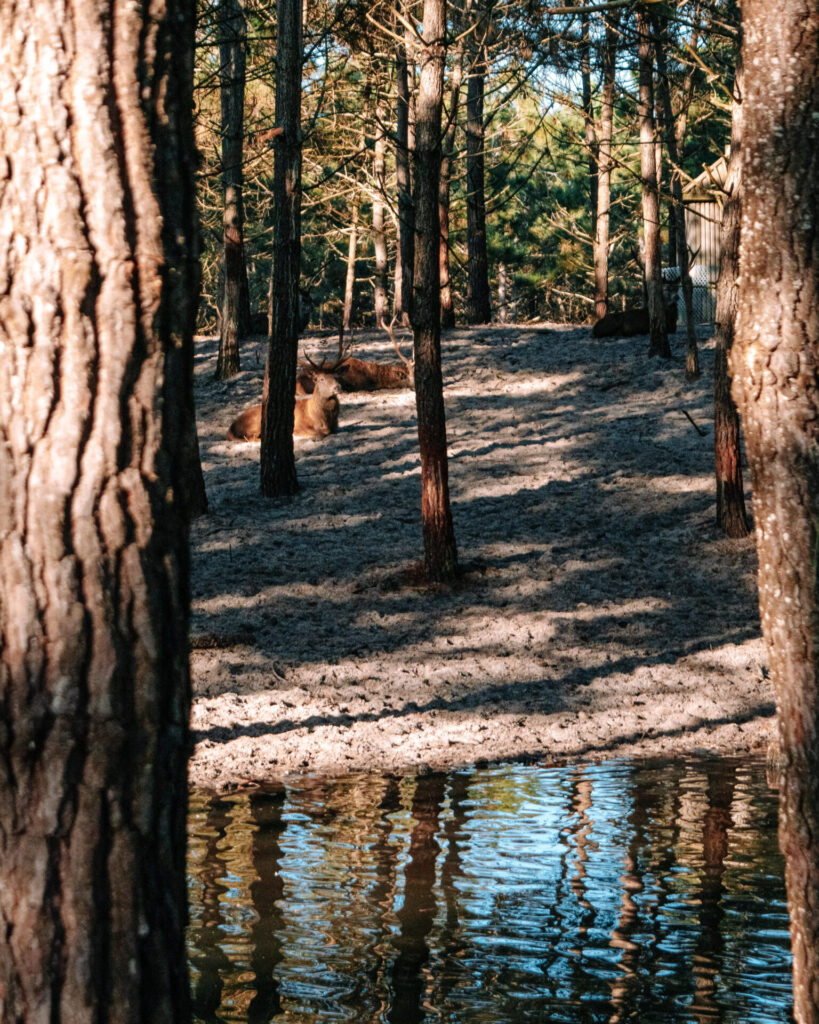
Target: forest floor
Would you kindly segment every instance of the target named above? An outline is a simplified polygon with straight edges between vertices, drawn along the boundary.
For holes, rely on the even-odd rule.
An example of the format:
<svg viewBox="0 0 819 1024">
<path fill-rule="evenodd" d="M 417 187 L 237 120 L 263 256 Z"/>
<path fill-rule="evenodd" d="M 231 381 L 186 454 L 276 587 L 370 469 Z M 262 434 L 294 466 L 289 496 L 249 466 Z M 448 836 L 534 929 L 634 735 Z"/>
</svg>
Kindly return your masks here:
<svg viewBox="0 0 819 1024">
<path fill-rule="evenodd" d="M 279 780 L 292 772 L 415 771 L 514 759 L 559 760 L 759 750 L 769 741 L 775 709 L 759 630 L 753 540 L 725 540 L 715 526 L 712 440 L 712 345 L 703 343 L 701 380 L 684 384 L 682 360 L 648 359 L 648 339 L 593 340 L 587 328 L 546 325 L 451 330 L 443 338 L 452 505 L 463 576 L 455 587 L 429 587 L 416 582 L 421 553 L 420 474 L 412 391 L 343 395 L 339 433 L 323 441 L 296 440 L 300 492 L 292 501 L 270 501 L 259 496 L 259 445 L 225 440 L 232 417 L 260 399 L 266 346 L 260 338 L 243 343 L 242 372 L 227 384 L 214 381 L 216 340 L 196 339 L 196 380 L 201 452 L 211 511 L 192 525 L 193 784 L 214 789 Z M 356 356 L 394 361 L 395 353 L 382 331 L 357 335 Z M 314 356 L 335 344 L 308 336 L 303 343 Z"/>
</svg>

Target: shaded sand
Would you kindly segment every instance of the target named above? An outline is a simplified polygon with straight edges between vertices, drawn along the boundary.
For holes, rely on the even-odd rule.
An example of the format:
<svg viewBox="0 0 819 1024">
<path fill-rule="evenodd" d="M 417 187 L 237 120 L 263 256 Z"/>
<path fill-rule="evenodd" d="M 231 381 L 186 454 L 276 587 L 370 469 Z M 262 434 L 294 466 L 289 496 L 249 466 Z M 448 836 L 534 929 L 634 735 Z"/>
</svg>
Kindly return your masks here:
<svg viewBox="0 0 819 1024">
<path fill-rule="evenodd" d="M 594 341 L 586 328 L 547 326 L 455 330 L 443 341 L 453 512 L 464 577 L 454 589 L 414 586 L 412 569 L 421 557 L 420 488 L 413 392 L 343 395 L 340 433 L 322 441 L 295 441 L 301 493 L 291 501 L 270 502 L 259 495 L 258 444 L 228 442 L 224 436 L 233 416 L 261 398 L 264 344 L 245 342 L 241 375 L 226 384 L 214 381 L 216 341 L 197 341 L 197 394 L 202 454 L 211 512 L 193 525 L 193 726 L 197 746 L 191 764 L 192 783 L 213 788 L 279 779 L 293 771 L 415 770 L 519 758 L 544 760 L 705 751 L 744 752 L 767 744 L 775 710 L 759 633 L 753 542 L 724 540 L 714 523 L 711 399 L 713 350 L 703 347 L 703 379 L 685 385 L 682 361 L 648 360 L 646 338 Z M 356 354 L 365 358 L 395 359 L 383 332 L 359 337 Z M 322 343 L 306 340 L 314 356 Z"/>
</svg>

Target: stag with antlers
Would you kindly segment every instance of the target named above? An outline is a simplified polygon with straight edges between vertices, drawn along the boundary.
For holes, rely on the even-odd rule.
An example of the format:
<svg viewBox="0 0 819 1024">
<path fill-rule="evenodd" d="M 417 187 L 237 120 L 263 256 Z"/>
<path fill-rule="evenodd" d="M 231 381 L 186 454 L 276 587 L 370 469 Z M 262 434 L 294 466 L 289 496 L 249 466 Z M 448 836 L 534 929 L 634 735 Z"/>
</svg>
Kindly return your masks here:
<svg viewBox="0 0 819 1024">
<path fill-rule="evenodd" d="M 324 359 L 318 364 L 305 352 L 305 361 L 300 363 L 301 371 L 297 383 L 307 388 L 307 379 L 320 373 L 333 375 L 345 392 L 384 390 L 414 387 L 413 360 L 404 356 L 394 335 L 395 317 L 390 324 L 382 323 L 383 328 L 388 335 L 402 363 L 383 363 L 358 359 L 349 354 L 352 344 L 352 338 L 345 343 L 343 327 L 339 334 L 337 357 L 331 361 Z"/>
</svg>

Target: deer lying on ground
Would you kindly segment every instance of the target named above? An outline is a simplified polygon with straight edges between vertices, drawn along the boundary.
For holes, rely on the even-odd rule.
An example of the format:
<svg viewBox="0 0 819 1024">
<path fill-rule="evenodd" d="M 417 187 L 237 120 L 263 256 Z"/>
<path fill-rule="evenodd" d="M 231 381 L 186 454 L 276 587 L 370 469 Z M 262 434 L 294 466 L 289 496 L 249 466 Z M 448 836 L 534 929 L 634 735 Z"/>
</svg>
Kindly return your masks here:
<svg viewBox="0 0 819 1024">
<path fill-rule="evenodd" d="M 305 362 L 300 364 L 302 371 L 299 379 L 303 381 L 303 377 L 321 373 L 332 374 L 345 392 L 381 390 L 403 388 L 410 388 L 414 386 L 414 370 L 412 360 L 403 355 L 394 336 L 393 328 L 395 320 L 389 325 L 382 325 L 387 332 L 400 359 L 402 364 L 360 360 L 349 355 L 349 343 L 345 348 L 342 329 L 339 336 L 338 357 L 330 364 L 326 359 L 317 364 L 305 353 Z"/>
<path fill-rule="evenodd" d="M 628 337 L 650 333 L 648 308 L 642 307 L 621 312 L 609 313 L 595 323 L 592 329 L 592 337 Z M 663 288 L 663 299 L 667 333 L 675 333 L 677 329 L 677 282 L 667 282 Z"/>
<path fill-rule="evenodd" d="M 329 374 L 320 373 L 315 376 L 312 394 L 308 397 L 297 397 L 295 401 L 293 436 L 320 439 L 338 431 L 339 402 L 336 396 L 341 389 L 335 378 Z M 227 434 L 228 440 L 247 441 L 261 441 L 262 407 L 260 403 L 250 408 L 237 417 L 230 426 Z"/>
</svg>

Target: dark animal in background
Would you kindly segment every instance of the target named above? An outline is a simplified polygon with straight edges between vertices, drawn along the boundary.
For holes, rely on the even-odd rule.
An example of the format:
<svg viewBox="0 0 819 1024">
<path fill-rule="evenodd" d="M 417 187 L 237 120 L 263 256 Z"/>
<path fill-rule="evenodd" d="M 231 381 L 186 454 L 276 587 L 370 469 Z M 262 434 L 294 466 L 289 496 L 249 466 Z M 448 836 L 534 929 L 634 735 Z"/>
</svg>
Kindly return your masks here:
<svg viewBox="0 0 819 1024">
<path fill-rule="evenodd" d="M 305 331 L 309 324 L 313 313 L 313 302 L 310 293 L 304 289 L 299 290 L 299 333 Z M 264 312 L 251 313 L 249 324 L 249 330 L 251 334 L 259 334 L 268 335 L 268 314 Z"/>
<path fill-rule="evenodd" d="M 297 397 L 295 402 L 293 435 L 297 437 L 322 438 L 338 431 L 339 403 L 337 395 L 341 389 L 335 378 L 327 374 L 316 374 L 312 394 L 308 397 Z M 260 441 L 261 433 L 262 407 L 260 403 L 245 411 L 231 423 L 227 434 L 228 440 L 247 441 Z"/>
<path fill-rule="evenodd" d="M 650 330 L 648 309 L 644 307 L 620 312 L 610 313 L 596 322 L 592 329 L 592 335 L 597 338 L 608 337 L 627 337 L 648 334 Z M 677 282 L 669 282 L 663 286 L 663 298 L 667 333 L 676 333 L 678 320 L 677 305 Z"/>
</svg>

